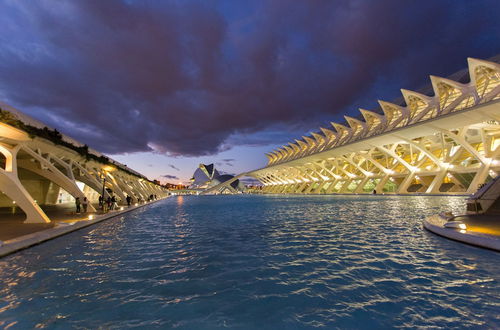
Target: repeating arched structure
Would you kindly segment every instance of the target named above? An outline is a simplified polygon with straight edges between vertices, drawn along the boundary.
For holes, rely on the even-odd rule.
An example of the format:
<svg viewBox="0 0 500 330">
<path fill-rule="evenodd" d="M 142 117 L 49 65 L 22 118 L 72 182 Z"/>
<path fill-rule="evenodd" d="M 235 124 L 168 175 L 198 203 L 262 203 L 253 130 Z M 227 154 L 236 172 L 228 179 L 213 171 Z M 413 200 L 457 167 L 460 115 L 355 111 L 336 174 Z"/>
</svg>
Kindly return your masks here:
<svg viewBox="0 0 500 330">
<path fill-rule="evenodd" d="M 269 163 L 266 167 L 246 174 L 256 177 L 264 186 L 264 191 L 271 193 L 368 193 L 374 190 L 398 193 L 472 193 L 490 177 L 496 176 L 500 168 L 500 66 L 497 62 L 468 58 L 469 82 L 457 81 L 450 78 L 431 76 L 430 81 L 434 95 L 430 96 L 418 92 L 402 89 L 403 105 L 379 100 L 380 111 L 360 110 L 360 118 L 345 116 L 345 123 L 331 123 L 331 127 L 325 127 L 268 154 Z"/>
<path fill-rule="evenodd" d="M 4 166 L 0 168 L 0 182 L 1 192 L 23 210 L 26 215 L 25 223 L 38 223 L 51 222 L 48 217 L 20 180 L 19 171 L 31 173 L 60 187 L 74 197 L 79 197 L 81 201 L 86 196 L 76 183 L 79 181 L 101 194 L 105 183 L 104 198 L 110 196 L 108 190 L 112 191 L 117 197 L 119 203 L 125 203 L 127 195 L 135 199 L 145 200 L 151 195 L 156 195 L 163 198 L 169 194 L 164 188 L 149 181 L 143 176 L 125 168 L 120 163 L 103 164 L 96 161 L 87 159 L 73 150 L 60 146 L 41 138 L 32 138 L 22 131 L 4 123 L 0 123 L 0 153 L 3 157 Z M 89 203 L 89 211 L 95 211 L 94 207 Z"/>
</svg>

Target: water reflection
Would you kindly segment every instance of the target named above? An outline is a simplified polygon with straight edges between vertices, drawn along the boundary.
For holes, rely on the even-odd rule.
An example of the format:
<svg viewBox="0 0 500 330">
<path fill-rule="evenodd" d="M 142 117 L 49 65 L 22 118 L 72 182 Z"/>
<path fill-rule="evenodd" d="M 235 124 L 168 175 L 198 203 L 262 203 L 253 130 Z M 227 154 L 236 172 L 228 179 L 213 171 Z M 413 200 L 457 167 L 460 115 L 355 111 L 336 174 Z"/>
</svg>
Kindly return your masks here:
<svg viewBox="0 0 500 330">
<path fill-rule="evenodd" d="M 441 197 L 334 196 L 179 196 L 130 213 L 123 218 L 105 222 L 0 260 L 0 326 L 26 328 L 39 327 L 170 327 L 193 328 L 242 327 L 250 328 L 361 327 L 493 327 L 499 323 L 499 257 L 496 253 L 459 244 L 425 232 L 420 225 L 424 216 L 444 210 L 458 211 L 463 208 L 463 198 Z"/>
</svg>

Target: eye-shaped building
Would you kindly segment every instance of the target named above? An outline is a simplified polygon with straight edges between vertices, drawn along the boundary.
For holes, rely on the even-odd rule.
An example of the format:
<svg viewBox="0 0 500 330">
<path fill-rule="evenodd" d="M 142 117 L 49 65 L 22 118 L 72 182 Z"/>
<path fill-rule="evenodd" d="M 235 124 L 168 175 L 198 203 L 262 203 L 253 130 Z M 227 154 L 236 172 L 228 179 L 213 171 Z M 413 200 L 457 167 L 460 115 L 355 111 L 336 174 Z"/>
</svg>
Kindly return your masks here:
<svg viewBox="0 0 500 330">
<path fill-rule="evenodd" d="M 220 174 L 215 168 L 214 164 L 205 165 L 201 163 L 194 173 L 191 182 L 190 189 L 203 190 L 209 189 L 234 178 L 234 175 L 224 174 Z M 219 193 L 234 193 L 239 192 L 244 190 L 243 184 L 239 180 L 235 180 L 229 184 L 222 189 Z"/>
</svg>

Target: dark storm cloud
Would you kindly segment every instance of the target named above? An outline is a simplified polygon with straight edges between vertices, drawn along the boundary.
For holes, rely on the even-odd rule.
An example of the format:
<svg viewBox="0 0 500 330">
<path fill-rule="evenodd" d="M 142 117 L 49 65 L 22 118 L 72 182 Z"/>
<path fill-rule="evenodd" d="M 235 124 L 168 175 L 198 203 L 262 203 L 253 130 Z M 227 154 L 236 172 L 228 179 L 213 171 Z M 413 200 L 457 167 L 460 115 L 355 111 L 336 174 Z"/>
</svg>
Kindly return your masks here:
<svg viewBox="0 0 500 330">
<path fill-rule="evenodd" d="M 235 159 L 222 159 L 218 162 L 216 162 L 216 165 L 219 166 L 228 166 L 233 167 L 234 165 Z"/>
<path fill-rule="evenodd" d="M 179 180 L 180 179 L 176 176 L 167 174 L 165 175 L 160 176 L 163 178 L 175 180 Z"/>
<path fill-rule="evenodd" d="M 172 164 L 168 164 L 169 167 L 177 171 L 180 171 L 180 169 L 176 167 L 176 166 Z"/>
<path fill-rule="evenodd" d="M 245 5 L 240 2 L 163 1 L 137 2 L 112 0 L 102 1 L 62 1 L 56 5 L 50 1 L 25 2 L 5 1 L 0 3 L 2 26 L 0 33 L 0 97 L 102 152 L 117 153 L 154 150 L 172 155 L 201 155 L 214 153 L 237 144 L 253 145 L 269 141 L 269 127 L 288 127 L 280 137 L 291 135 L 298 137 L 324 120 L 339 120 L 342 115 L 379 98 L 394 98 L 400 88 L 414 89 L 427 82 L 428 74 L 446 75 L 466 66 L 466 56 L 486 58 L 498 53 L 500 1 L 433 1 L 255 1 Z"/>
</svg>

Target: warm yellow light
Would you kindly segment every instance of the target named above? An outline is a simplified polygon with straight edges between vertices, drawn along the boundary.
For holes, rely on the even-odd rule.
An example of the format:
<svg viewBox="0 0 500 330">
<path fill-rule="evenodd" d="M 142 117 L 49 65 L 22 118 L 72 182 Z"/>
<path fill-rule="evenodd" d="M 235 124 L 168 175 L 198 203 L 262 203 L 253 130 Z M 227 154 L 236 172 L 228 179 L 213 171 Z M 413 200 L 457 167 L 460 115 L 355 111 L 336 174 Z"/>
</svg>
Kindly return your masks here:
<svg viewBox="0 0 500 330">
<path fill-rule="evenodd" d="M 108 165 L 107 165 L 103 167 L 103 170 L 107 172 L 111 172 L 111 171 L 115 170 L 115 167 Z"/>
<path fill-rule="evenodd" d="M 27 141 L 31 140 L 28 134 L 12 126 L 2 123 L 0 123 L 0 136 L 9 138 L 10 139 L 21 141 Z"/>
<path fill-rule="evenodd" d="M 88 218 L 88 220 L 93 220 L 94 218 L 94 216 L 93 215 L 89 215 Z"/>
<path fill-rule="evenodd" d="M 459 223 L 459 228 L 463 230 L 467 230 L 465 229 L 467 228 L 465 224 L 461 223 L 460 225 Z"/>
</svg>

